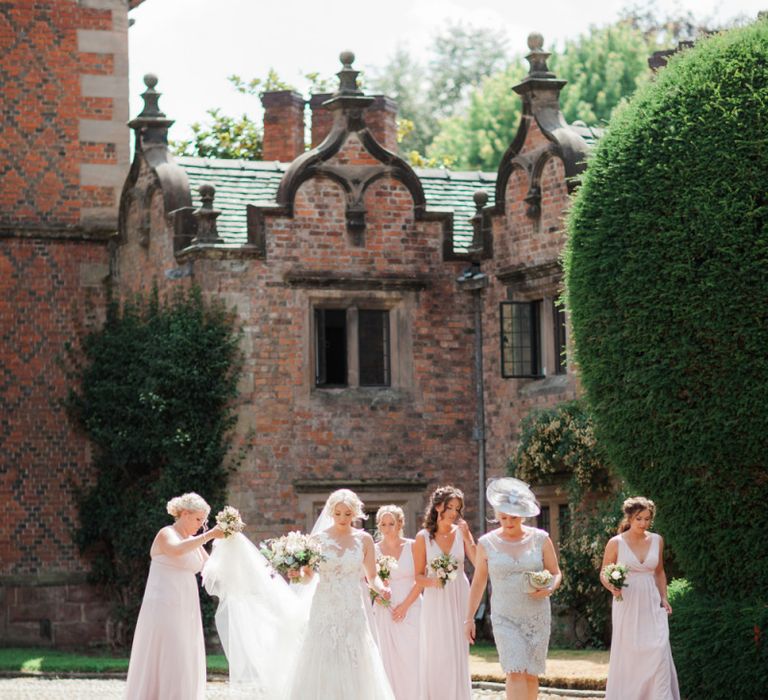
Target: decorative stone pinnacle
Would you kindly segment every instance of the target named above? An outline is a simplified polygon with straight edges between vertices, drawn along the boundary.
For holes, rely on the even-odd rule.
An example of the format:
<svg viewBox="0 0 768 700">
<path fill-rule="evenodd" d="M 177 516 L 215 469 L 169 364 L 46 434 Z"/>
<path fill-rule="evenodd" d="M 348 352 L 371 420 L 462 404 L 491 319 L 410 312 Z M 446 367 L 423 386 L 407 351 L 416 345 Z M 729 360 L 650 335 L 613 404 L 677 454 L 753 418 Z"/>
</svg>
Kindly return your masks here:
<svg viewBox="0 0 768 700">
<path fill-rule="evenodd" d="M 149 73 L 144 76 L 144 82 L 147 88 L 142 95 L 144 102 L 144 107 L 138 118 L 150 119 L 157 118 L 165 118 L 166 115 L 160 110 L 158 102 L 161 94 L 154 89 L 158 82 L 158 78 L 155 74 Z"/>
<path fill-rule="evenodd" d="M 343 67 L 337 74 L 339 78 L 339 88 L 337 95 L 343 96 L 350 95 L 361 95 L 364 93 L 358 88 L 357 81 L 357 77 L 360 72 L 352 68 L 352 64 L 356 58 L 352 51 L 342 51 L 339 57 Z"/>
<path fill-rule="evenodd" d="M 530 65 L 529 75 L 536 77 L 554 77 L 554 74 L 549 71 L 546 62 L 551 53 L 543 50 L 544 39 L 542 33 L 534 32 L 529 34 L 527 42 L 530 52 L 526 57 Z"/>
<path fill-rule="evenodd" d="M 474 193 L 473 198 L 477 212 L 478 212 L 485 207 L 488 201 L 488 194 L 483 190 L 478 190 Z"/>
<path fill-rule="evenodd" d="M 215 195 L 215 188 L 209 184 L 201 184 L 198 189 L 202 203 L 200 208 L 194 211 L 193 213 L 198 223 L 198 228 L 196 237 L 191 241 L 192 245 L 217 243 L 222 240 L 218 234 L 216 220 L 222 212 L 213 208 L 213 203 Z"/>
</svg>

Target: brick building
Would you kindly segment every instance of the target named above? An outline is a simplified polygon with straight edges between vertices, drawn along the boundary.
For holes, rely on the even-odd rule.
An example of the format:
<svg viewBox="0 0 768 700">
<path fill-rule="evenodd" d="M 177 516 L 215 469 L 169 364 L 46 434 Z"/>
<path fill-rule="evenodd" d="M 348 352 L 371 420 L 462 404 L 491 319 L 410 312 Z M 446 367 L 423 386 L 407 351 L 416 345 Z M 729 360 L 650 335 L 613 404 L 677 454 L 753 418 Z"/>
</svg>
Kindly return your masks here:
<svg viewBox="0 0 768 700">
<path fill-rule="evenodd" d="M 10 98 L 3 107 L 0 231 L 2 298 L 2 513 L 0 524 L 0 641 L 62 645 L 107 635 L 106 608 L 84 582 L 86 567 L 71 539 L 75 525 L 74 490 L 88 478 L 90 448 L 61 407 L 68 383 L 60 362 L 66 344 L 100 321 L 108 288 L 122 295 L 158 284 L 162 290 L 192 283 L 236 309 L 244 330 L 245 367 L 241 382 L 235 442 L 247 455 L 231 481 L 230 494 L 256 537 L 310 525 L 329 490 L 346 485 L 357 490 L 371 510 L 388 501 L 404 505 L 412 535 L 429 488 L 450 481 L 466 490 L 469 519 L 477 531 L 484 520 L 481 486 L 487 477 L 502 474 L 516 437 L 519 420 L 529 409 L 574 396 L 577 384 L 564 356 L 567 323 L 555 304 L 561 281 L 562 214 L 588 151 L 589 130 L 566 125 L 557 105 L 561 82 L 547 68 L 540 35 L 529 37 L 531 73 L 515 88 L 525 105 L 521 124 L 496 174 L 414 169 L 396 154 L 396 105 L 385 96 L 367 96 L 358 89 L 352 54 L 343 53 L 337 92 L 310 98 L 312 148 L 304 150 L 304 98 L 289 91 L 264 94 L 264 162 L 174 158 L 166 145 L 171 122 L 159 108 L 156 77 L 146 76 L 145 109 L 129 123 L 137 143 L 132 165 L 127 168 L 127 62 L 125 54 L 128 3 L 119 0 L 3 4 L 1 33 L 15 48 L 0 58 L 0 78 Z M 55 74 L 45 56 L 31 61 L 36 40 L 59 52 Z M 557 532 L 557 496 L 543 493 L 550 528 Z"/>
</svg>

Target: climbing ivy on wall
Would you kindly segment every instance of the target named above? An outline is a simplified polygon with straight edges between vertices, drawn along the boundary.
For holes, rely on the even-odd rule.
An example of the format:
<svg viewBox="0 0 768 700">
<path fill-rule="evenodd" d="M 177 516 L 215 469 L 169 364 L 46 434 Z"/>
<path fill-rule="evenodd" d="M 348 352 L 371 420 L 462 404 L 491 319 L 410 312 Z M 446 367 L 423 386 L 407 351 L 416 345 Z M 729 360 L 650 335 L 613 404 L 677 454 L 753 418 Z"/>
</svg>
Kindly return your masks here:
<svg viewBox="0 0 768 700">
<path fill-rule="evenodd" d="M 113 596 L 115 621 L 127 632 L 123 641 L 130 641 L 148 572 L 150 547 L 157 530 L 171 522 L 164 506 L 169 499 L 184 492 L 197 491 L 209 502 L 214 512 L 223 504 L 229 471 L 225 459 L 231 445 L 228 436 L 234 422 L 233 402 L 239 370 L 239 335 L 232 316 L 220 303 L 204 303 L 199 290 L 179 291 L 162 300 L 155 288 L 150 294 L 137 296 L 124 303 L 111 301 L 103 327 L 85 339 L 77 386 L 71 393 L 70 404 L 94 445 L 95 481 L 81 494 L 78 539 L 81 550 L 91 556 L 93 580 L 105 586 Z"/>
</svg>

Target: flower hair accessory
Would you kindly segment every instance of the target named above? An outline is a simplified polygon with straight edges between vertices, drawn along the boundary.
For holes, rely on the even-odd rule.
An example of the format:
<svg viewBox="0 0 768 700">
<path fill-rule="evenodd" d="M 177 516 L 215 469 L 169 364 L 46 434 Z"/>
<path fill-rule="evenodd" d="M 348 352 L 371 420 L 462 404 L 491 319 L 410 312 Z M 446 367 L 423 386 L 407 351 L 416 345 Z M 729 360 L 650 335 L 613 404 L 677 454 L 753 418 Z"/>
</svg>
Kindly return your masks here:
<svg viewBox="0 0 768 700">
<path fill-rule="evenodd" d="M 540 514 L 540 508 L 533 493 L 525 482 L 511 477 L 506 477 L 493 480 L 488 484 L 486 492 L 487 500 L 495 511 L 519 517 L 531 517 Z"/>
</svg>

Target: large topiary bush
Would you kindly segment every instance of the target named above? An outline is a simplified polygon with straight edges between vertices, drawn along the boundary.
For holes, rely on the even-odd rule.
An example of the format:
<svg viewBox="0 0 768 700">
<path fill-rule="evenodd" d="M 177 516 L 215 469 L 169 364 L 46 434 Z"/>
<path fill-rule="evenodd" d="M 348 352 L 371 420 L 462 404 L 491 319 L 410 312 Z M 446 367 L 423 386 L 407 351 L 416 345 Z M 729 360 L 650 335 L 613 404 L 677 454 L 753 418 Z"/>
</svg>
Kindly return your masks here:
<svg viewBox="0 0 768 700">
<path fill-rule="evenodd" d="M 137 296 L 127 304 L 110 303 L 105 326 L 85 339 L 83 361 L 78 373 L 78 387 L 69 400 L 95 447 L 96 480 L 81 496 L 78 538 L 82 550 L 92 556 L 92 580 L 105 586 L 115 603 L 113 618 L 117 625 L 114 643 L 130 642 L 149 567 L 149 548 L 158 529 L 172 522 L 164 507 L 170 497 L 193 490 L 199 492 L 215 510 L 223 504 L 229 472 L 224 460 L 230 445 L 227 435 L 235 420 L 233 408 L 239 366 L 238 335 L 233 316 L 219 304 L 204 305 L 199 290 L 177 293 L 163 302 L 155 291 L 146 297 Z"/>
<path fill-rule="evenodd" d="M 657 500 L 658 523 L 693 587 L 688 596 L 758 611 L 768 598 L 768 561 L 765 532 L 768 525 L 768 87 L 768 23 L 762 22 L 700 41 L 695 48 L 682 52 L 612 121 L 590 164 L 570 215 L 566 271 L 569 304 L 581 376 L 611 463 L 639 491 Z M 718 693 L 697 687 L 694 669 L 681 669 L 684 691 L 692 697 L 727 697 L 727 675 Z M 737 634 L 765 634 L 764 620 L 743 616 Z M 752 658 L 732 658 L 734 674 L 756 660 Z M 674 614 L 683 617 L 697 608 L 692 602 Z"/>
</svg>

